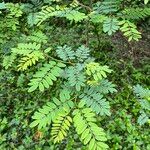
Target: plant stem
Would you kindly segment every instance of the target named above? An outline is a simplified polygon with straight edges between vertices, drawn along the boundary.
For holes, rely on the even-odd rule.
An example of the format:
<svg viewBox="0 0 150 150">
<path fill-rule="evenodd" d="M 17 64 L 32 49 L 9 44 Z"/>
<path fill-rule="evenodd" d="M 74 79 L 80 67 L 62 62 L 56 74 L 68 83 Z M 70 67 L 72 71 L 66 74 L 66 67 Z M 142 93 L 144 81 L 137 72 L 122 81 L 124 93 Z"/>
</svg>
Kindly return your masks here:
<svg viewBox="0 0 150 150">
<path fill-rule="evenodd" d="M 92 11 L 91 7 L 88 6 L 83 4 L 84 3 L 80 3 L 78 0 L 78 3 L 80 6 L 85 8 L 91 12 Z"/>
<path fill-rule="evenodd" d="M 98 50 L 100 47 L 100 38 L 96 25 L 94 25 L 95 31 L 96 37 L 97 35 L 98 45 Z"/>
</svg>

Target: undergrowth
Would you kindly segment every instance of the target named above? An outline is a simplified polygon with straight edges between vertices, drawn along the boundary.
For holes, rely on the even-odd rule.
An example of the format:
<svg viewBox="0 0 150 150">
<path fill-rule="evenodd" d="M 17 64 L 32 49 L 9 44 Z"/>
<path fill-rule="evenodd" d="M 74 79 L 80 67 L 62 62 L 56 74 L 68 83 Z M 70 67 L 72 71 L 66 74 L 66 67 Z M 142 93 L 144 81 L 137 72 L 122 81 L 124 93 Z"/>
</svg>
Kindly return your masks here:
<svg viewBox="0 0 150 150">
<path fill-rule="evenodd" d="M 65 150 L 79 149 L 86 150 L 121 149 L 146 150 L 150 149 L 149 139 L 150 111 L 149 70 L 148 59 L 147 55 L 139 59 L 140 63 L 136 65 L 133 53 L 134 43 L 141 41 L 143 35 L 137 23 L 148 20 L 150 13 L 148 1 L 135 1 L 125 2 L 121 0 L 113 1 L 105 0 L 101 2 L 97 1 L 86 1 L 83 3 L 76 0 L 71 1 L 51 0 L 47 1 L 31 0 L 29 1 L 17 1 L 9 2 L 5 1 L 0 4 L 0 67 L 0 113 L 0 149 L 20 149 L 18 150 L 30 149 L 41 150 L 39 149 Z M 114 42 L 115 34 L 121 34 L 121 38 L 115 39 L 120 42 L 125 39 L 129 49 L 123 53 L 128 53 L 126 58 L 118 52 L 121 51 Z"/>
</svg>

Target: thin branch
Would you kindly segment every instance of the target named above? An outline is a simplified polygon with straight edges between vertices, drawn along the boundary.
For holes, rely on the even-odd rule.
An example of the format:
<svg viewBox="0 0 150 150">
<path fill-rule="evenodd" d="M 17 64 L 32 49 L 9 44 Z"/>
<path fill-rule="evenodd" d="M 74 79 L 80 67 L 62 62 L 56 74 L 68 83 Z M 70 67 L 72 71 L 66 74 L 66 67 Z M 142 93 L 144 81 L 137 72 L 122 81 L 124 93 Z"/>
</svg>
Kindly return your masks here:
<svg viewBox="0 0 150 150">
<path fill-rule="evenodd" d="M 74 63 L 70 62 L 63 61 L 50 56 L 46 54 L 45 55 L 44 53 L 45 57 L 50 58 L 53 60 L 67 64 L 74 65 Z"/>
<path fill-rule="evenodd" d="M 80 1 L 77 1 L 80 6 L 85 8 L 91 12 L 92 10 L 92 8 L 79 2 Z"/>
</svg>

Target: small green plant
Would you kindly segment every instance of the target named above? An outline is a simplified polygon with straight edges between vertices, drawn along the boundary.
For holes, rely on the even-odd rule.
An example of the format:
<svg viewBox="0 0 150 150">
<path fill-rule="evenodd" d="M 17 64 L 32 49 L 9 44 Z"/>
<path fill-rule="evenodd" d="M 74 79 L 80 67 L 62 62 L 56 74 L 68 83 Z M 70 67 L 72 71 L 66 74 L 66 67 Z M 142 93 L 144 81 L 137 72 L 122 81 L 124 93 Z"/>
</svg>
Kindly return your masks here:
<svg viewBox="0 0 150 150">
<path fill-rule="evenodd" d="M 12 48 L 12 55 L 19 55 L 18 67 L 19 67 L 18 71 L 22 70 L 23 71 L 30 70 L 31 67 L 35 66 L 35 61 L 32 56 L 32 60 L 24 61 L 26 57 L 37 52 L 38 56 L 43 59 L 42 66 L 33 74 L 33 78 L 30 80 L 28 92 L 32 92 L 36 90 L 43 92 L 55 86 L 54 82 L 57 82 L 59 79 L 60 84 L 58 84 L 57 91 L 60 91 L 57 97 L 57 94 L 53 97 L 50 98 L 51 100 L 34 114 L 32 118 L 34 119 L 30 126 L 33 127 L 38 126 L 39 130 L 46 127 L 51 124 L 52 124 L 51 134 L 54 141 L 54 143 L 61 142 L 67 135 L 69 128 L 73 125 L 76 131 L 80 138 L 81 142 L 89 147 L 89 149 L 107 149 L 108 145 L 104 142 L 107 140 L 104 130 L 96 125 L 96 114 L 101 116 L 106 115 L 110 115 L 110 106 L 108 101 L 104 98 L 106 94 L 116 92 L 115 86 L 104 78 L 107 78 L 107 73 L 111 73 L 112 71 L 108 66 L 104 65 L 104 66 L 92 61 L 90 58 L 90 50 L 83 45 L 78 48 L 74 50 L 66 45 L 62 46 L 58 46 L 55 51 L 53 49 L 53 55 L 57 55 L 60 59 L 52 57 L 51 52 L 46 53 L 45 50 L 42 50 L 42 45 L 35 43 L 20 43 L 17 48 Z M 94 81 L 94 84 L 89 84 L 89 81 Z M 38 64 L 38 59 L 36 59 Z"/>
<path fill-rule="evenodd" d="M 109 72 L 109 74 L 113 71 L 109 67 L 105 65 L 101 65 L 93 61 L 93 58 L 90 57 L 91 50 L 85 46 L 83 44 L 77 48 L 72 48 L 66 45 L 62 46 L 57 46 L 53 51 L 50 47 L 46 48 L 44 44 L 47 43 L 47 36 L 41 33 L 37 34 L 33 33 L 27 37 L 26 43 L 19 43 L 16 48 L 11 48 L 11 54 L 4 59 L 3 64 L 5 68 L 12 67 L 17 70 L 23 72 L 28 72 L 34 68 L 34 73 L 30 73 L 32 76 L 28 84 L 28 92 L 47 92 L 53 88 L 58 90 L 53 97 L 51 96 L 48 103 L 38 110 L 33 116 L 34 121 L 31 123 L 30 127 L 38 126 L 38 131 L 49 126 L 49 128 L 52 123 L 51 133 L 51 137 L 55 143 L 59 143 L 63 141 L 67 135 L 68 131 L 70 130 L 70 126 L 74 126 L 77 133 L 80 138 L 80 141 L 90 149 L 107 149 L 108 145 L 105 143 L 107 140 L 105 132 L 102 128 L 97 126 L 96 119 L 96 115 L 104 116 L 105 115 L 110 115 L 110 108 L 109 101 L 105 99 L 106 94 L 116 92 L 115 85 L 110 82 L 106 79 Z M 6 60 L 9 58 L 13 58 L 10 62 Z M 38 39 L 38 36 L 43 37 Z"/>
<path fill-rule="evenodd" d="M 32 149 L 36 150 L 43 149 L 58 150 L 63 149 L 70 150 L 74 149 L 93 150 L 116 149 L 149 149 L 147 129 L 142 130 L 140 126 L 136 124 L 136 119 L 139 124 L 143 125 L 149 122 L 149 90 L 144 89 L 138 85 L 133 88 L 137 98 L 136 108 L 132 108 L 134 100 L 128 101 L 131 94 L 132 90 L 128 88 L 123 91 L 124 85 L 131 86 L 127 83 L 128 77 L 128 71 L 132 68 L 118 69 L 120 65 L 125 66 L 122 60 L 120 61 L 116 55 L 113 62 L 115 53 L 112 48 L 106 52 L 98 45 L 103 44 L 107 47 L 111 48 L 110 42 L 105 41 L 108 35 L 110 36 L 117 32 L 121 33 L 130 41 L 138 41 L 142 35 L 137 25 L 140 21 L 148 18 L 150 14 L 150 9 L 147 1 L 141 1 L 140 5 L 133 6 L 129 4 L 139 3 L 139 1 L 105 0 L 101 1 L 96 0 L 92 1 L 85 0 L 83 3 L 77 0 L 70 1 L 64 0 L 35 0 L 25 1 L 13 0 L 12 4 L 4 2 L 0 3 L 0 81 L 0 119 L 0 137 L 0 149 Z M 112 93 L 117 92 L 115 84 L 109 81 L 110 76 L 113 82 L 118 82 L 120 91 L 114 99 Z M 137 114 L 141 108 L 139 119 L 137 119 Z M 141 80 L 139 70 L 137 79 Z M 112 69 L 113 64 L 115 69 Z"/>
<path fill-rule="evenodd" d="M 39 25 L 43 22 L 52 17 L 58 17 L 65 18 L 70 21 L 73 22 L 87 22 L 92 23 L 99 26 L 103 25 L 103 31 L 109 35 L 111 35 L 117 31 L 119 30 L 123 32 L 124 36 L 128 38 L 128 41 L 134 40 L 137 41 L 141 38 L 141 33 L 137 30 L 137 26 L 135 24 L 137 20 L 142 19 L 149 17 L 150 13 L 150 9 L 148 7 L 142 8 L 131 8 L 121 9 L 121 1 L 119 0 L 116 1 L 112 0 L 111 1 L 105 0 L 102 2 L 98 2 L 93 4 L 92 7 L 86 6 L 80 3 L 80 2 L 76 0 L 72 2 L 74 5 L 67 6 L 62 8 L 58 4 L 56 7 L 48 6 L 44 6 L 44 7 L 41 11 L 37 13 L 35 20 L 36 24 Z M 88 12 L 86 13 L 81 12 L 81 8 L 80 5 L 88 10 Z"/>
<path fill-rule="evenodd" d="M 149 120 L 150 116 L 150 91 L 149 89 L 145 89 L 141 86 L 140 85 L 136 85 L 135 87 L 134 85 L 134 92 L 136 95 L 138 102 L 139 103 L 141 108 L 140 115 L 138 118 L 138 122 L 141 126 L 142 125 L 148 122 L 149 124 L 150 122 L 150 118 Z"/>
</svg>

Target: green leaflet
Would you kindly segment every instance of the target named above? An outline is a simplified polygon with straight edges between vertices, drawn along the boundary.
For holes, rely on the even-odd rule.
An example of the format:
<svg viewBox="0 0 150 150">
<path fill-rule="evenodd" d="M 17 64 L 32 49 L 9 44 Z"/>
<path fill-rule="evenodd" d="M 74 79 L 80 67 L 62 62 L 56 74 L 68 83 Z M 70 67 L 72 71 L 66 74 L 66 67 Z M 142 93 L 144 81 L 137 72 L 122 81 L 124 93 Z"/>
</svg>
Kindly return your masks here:
<svg viewBox="0 0 150 150">
<path fill-rule="evenodd" d="M 82 99 L 80 100 L 83 101 L 86 103 L 87 107 L 89 107 L 95 112 L 98 114 L 103 115 L 110 115 L 110 107 L 109 102 L 105 101 L 107 100 L 103 98 L 103 94 L 102 96 L 98 91 L 93 88 L 86 88 L 83 93 L 78 97 Z"/>
<path fill-rule="evenodd" d="M 82 71 L 82 66 L 80 69 L 80 66 L 76 66 L 72 67 L 68 67 L 66 71 L 66 77 L 68 80 L 68 82 L 71 87 L 76 87 L 74 88 L 78 91 L 82 90 L 80 89 L 85 86 L 86 77 L 85 76 L 83 72 Z"/>
<path fill-rule="evenodd" d="M 6 70 L 7 69 L 12 66 L 12 65 L 14 62 L 16 58 L 16 55 L 14 54 L 10 54 L 12 55 L 6 56 L 4 57 L 3 62 L 3 68 L 4 66 Z"/>
<path fill-rule="evenodd" d="M 12 53 L 25 56 L 31 53 L 37 51 L 38 53 L 41 47 L 41 44 L 38 44 L 34 42 L 32 43 L 19 43 L 17 47 L 16 48 L 12 48 Z"/>
<path fill-rule="evenodd" d="M 44 88 L 49 88 L 52 84 L 53 86 L 53 82 L 57 80 L 57 78 L 61 75 L 62 71 L 61 67 L 62 68 L 66 66 L 62 63 L 57 63 L 54 61 L 50 61 L 47 65 L 47 63 L 37 71 L 33 77 L 33 79 L 31 79 L 29 84 L 28 84 L 30 87 L 28 91 L 29 92 L 31 92 L 37 89 L 38 87 L 40 91 L 44 91 L 46 89 Z"/>
<path fill-rule="evenodd" d="M 34 114 L 32 117 L 34 120 L 30 125 L 31 128 L 32 126 L 32 128 L 38 125 L 38 127 L 39 129 L 44 128 L 48 125 L 50 125 L 52 121 L 55 123 L 55 120 L 59 118 L 56 118 L 69 112 L 70 112 L 70 108 L 71 110 L 74 106 L 74 104 L 72 100 L 71 101 L 70 93 L 68 91 L 64 90 L 62 90 L 59 95 L 59 99 L 58 100 L 55 96 L 52 100 L 52 102 L 49 102 L 41 108 L 36 112 Z"/>
<path fill-rule="evenodd" d="M 98 81 L 102 80 L 102 79 L 107 77 L 106 73 L 111 73 L 112 70 L 108 68 L 110 67 L 106 66 L 100 66 L 98 63 L 92 62 L 86 65 L 86 72 L 88 76 L 92 78 L 92 80 L 94 80 L 98 82 Z"/>
<path fill-rule="evenodd" d="M 69 126 L 70 127 L 72 122 L 72 118 L 71 117 L 66 114 L 68 113 L 63 113 L 65 114 L 60 114 L 54 122 L 53 121 L 51 132 L 52 139 L 54 140 L 54 143 L 61 142 L 67 135 L 67 131 L 69 130 Z"/>
<path fill-rule="evenodd" d="M 93 10 L 100 14 L 110 14 L 116 12 L 118 9 L 118 5 L 119 7 L 120 1 L 118 0 L 110 0 L 112 1 L 108 0 L 105 0 L 101 2 L 97 2 L 94 6 Z"/>
<path fill-rule="evenodd" d="M 146 18 L 150 16 L 150 8 L 146 7 L 147 8 L 126 8 L 124 11 L 123 9 L 121 16 L 122 14 L 124 19 L 133 20 L 137 20 Z"/>
<path fill-rule="evenodd" d="M 72 48 L 66 45 L 62 46 L 58 46 L 56 50 L 57 55 L 63 60 L 66 61 L 75 59 L 75 53 L 72 49 Z"/>
<path fill-rule="evenodd" d="M 43 53 L 35 51 L 36 52 L 33 52 L 29 54 L 28 54 L 20 59 L 19 61 L 18 70 L 24 70 L 22 71 L 26 70 L 29 66 L 35 65 L 38 60 L 39 62 L 39 59 L 44 59 Z"/>
<path fill-rule="evenodd" d="M 28 67 L 29 67 L 36 64 L 37 61 L 38 63 L 39 59 L 44 59 L 44 57 L 43 52 L 40 51 L 41 45 L 42 44 L 38 44 L 34 42 L 32 43 L 19 43 L 17 47 L 16 48 L 12 48 L 12 55 L 17 55 L 22 56 L 20 60 L 19 59 L 18 70 L 23 70 L 23 71 L 28 69 Z"/>
<path fill-rule="evenodd" d="M 106 136 L 102 128 L 98 127 L 95 123 L 96 122 L 95 115 L 90 108 L 79 107 L 81 108 L 79 109 L 74 110 L 73 114 L 74 116 L 73 120 L 76 130 L 80 137 L 80 139 L 83 143 L 84 145 L 88 145 L 88 149 L 90 150 L 97 149 L 106 149 L 108 148 L 107 144 L 103 143 L 107 140 L 106 137 Z M 80 103 L 79 104 L 80 106 Z"/>
<path fill-rule="evenodd" d="M 37 25 L 39 25 L 44 21 L 47 19 L 49 19 L 51 17 L 64 17 L 69 20 L 72 21 L 78 22 L 82 21 L 82 20 L 87 18 L 87 17 L 84 13 L 78 12 L 80 11 L 70 9 L 66 7 L 62 9 L 62 8 L 58 6 L 56 9 L 50 6 L 49 7 L 45 7 L 45 9 L 44 9 L 36 15 L 36 21 Z"/>
<path fill-rule="evenodd" d="M 105 20 L 103 24 L 103 31 L 106 33 L 108 33 L 108 35 L 112 35 L 112 33 L 116 32 L 119 28 L 119 21 L 115 18 L 109 18 L 105 19 Z"/>
<path fill-rule="evenodd" d="M 140 113 L 140 117 L 139 115 L 137 122 L 140 124 L 138 125 L 143 125 L 149 121 L 150 115 L 150 90 L 145 88 L 144 88 L 138 84 L 139 85 L 134 86 L 133 89 L 134 93 L 136 96 L 137 100 L 141 107 Z"/>
<path fill-rule="evenodd" d="M 41 44 L 41 43 L 46 44 L 48 40 L 48 38 L 45 34 L 40 31 L 36 31 L 31 34 L 31 35 L 27 37 L 28 39 L 26 40 L 31 41 Z"/>
<path fill-rule="evenodd" d="M 89 58 L 90 54 L 90 49 L 86 47 L 83 45 L 79 47 L 77 48 L 79 49 L 77 49 L 75 54 L 76 58 L 79 62 L 82 62 Z"/>
<path fill-rule="evenodd" d="M 97 85 L 92 87 L 92 89 L 93 87 L 95 91 L 97 91 L 102 94 L 105 94 L 117 92 L 116 88 L 115 90 L 116 85 L 113 84 L 106 79 L 104 79 L 100 81 Z"/>
<path fill-rule="evenodd" d="M 119 22 L 120 27 L 121 25 L 120 30 L 124 33 L 124 37 L 125 35 L 128 39 L 128 41 L 134 40 L 137 41 L 141 38 L 141 33 L 136 29 L 138 28 L 134 25 L 135 24 L 127 20 L 123 20 Z"/>
<path fill-rule="evenodd" d="M 66 18 L 71 21 L 79 22 L 87 18 L 87 16 L 85 14 L 75 10 L 68 10 L 65 15 Z"/>
<path fill-rule="evenodd" d="M 138 118 L 138 120 L 137 121 L 140 126 L 141 126 L 148 122 L 149 120 L 149 116 L 144 112 L 142 112 Z"/>
<path fill-rule="evenodd" d="M 142 86 L 138 84 L 139 85 L 137 85 L 133 87 L 134 93 L 138 96 L 136 97 L 143 98 L 149 98 L 150 96 L 150 90 L 148 89 L 143 88 Z"/>
<path fill-rule="evenodd" d="M 100 14 L 95 14 L 93 11 L 90 15 L 89 13 L 90 19 L 91 17 L 90 21 L 96 24 L 97 23 L 103 23 L 107 18 L 107 16 Z"/>
</svg>

